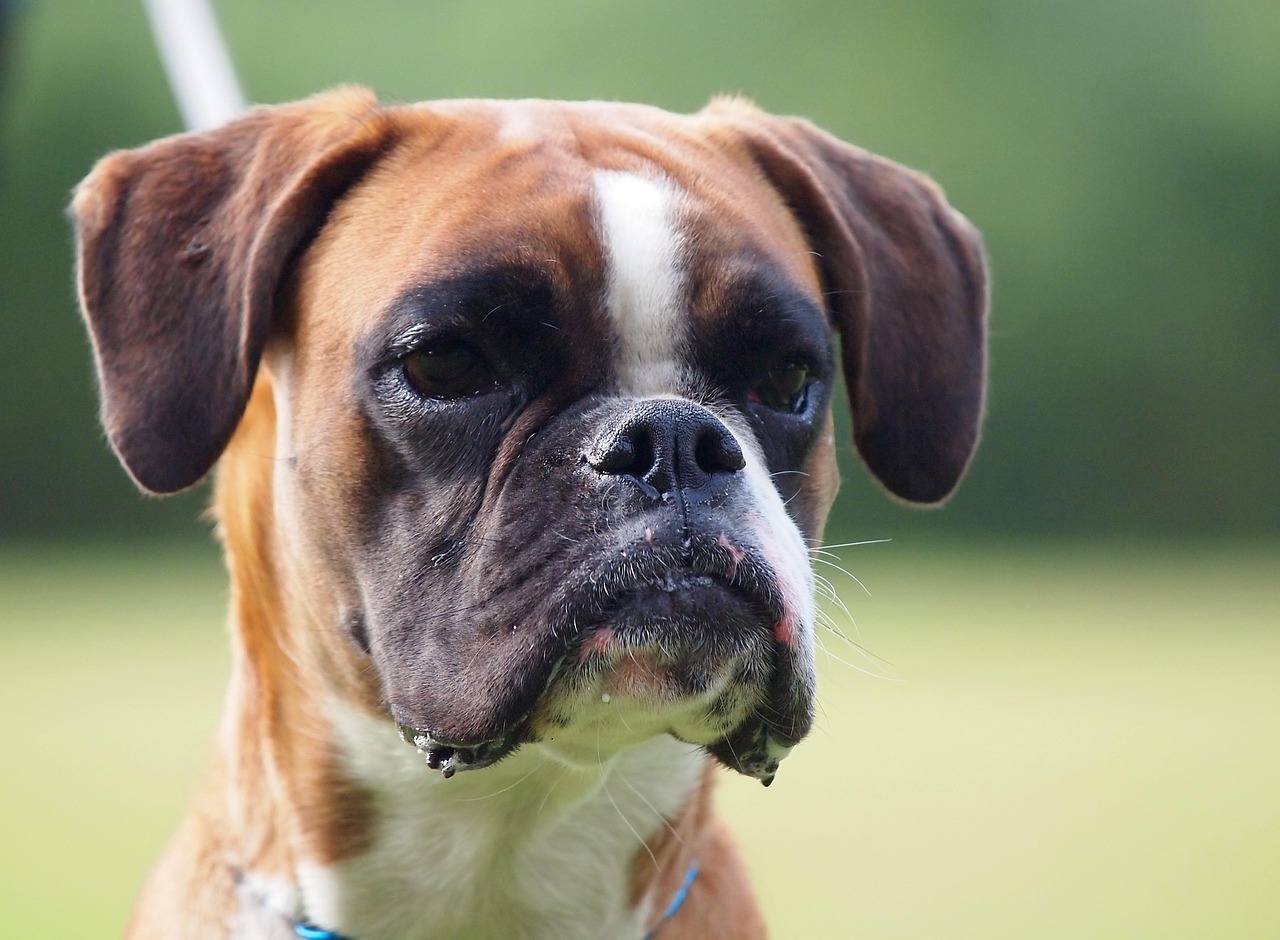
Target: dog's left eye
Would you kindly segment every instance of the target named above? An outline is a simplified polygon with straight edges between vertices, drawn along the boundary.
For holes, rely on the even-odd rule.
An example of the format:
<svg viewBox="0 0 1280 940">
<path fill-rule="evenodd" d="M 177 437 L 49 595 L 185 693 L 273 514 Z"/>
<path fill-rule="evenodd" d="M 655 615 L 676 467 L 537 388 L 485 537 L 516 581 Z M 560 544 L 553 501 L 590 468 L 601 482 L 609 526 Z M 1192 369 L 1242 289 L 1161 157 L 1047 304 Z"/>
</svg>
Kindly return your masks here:
<svg viewBox="0 0 1280 940">
<path fill-rule="evenodd" d="M 447 340 L 424 346 L 407 355 L 402 361 L 403 374 L 415 391 L 427 398 L 440 399 L 455 399 L 477 395 L 492 389 L 497 385 L 496 376 L 482 353 L 475 345 L 464 340 Z"/>
<path fill-rule="evenodd" d="M 802 411 L 807 401 L 810 373 L 809 367 L 800 363 L 789 363 L 766 373 L 750 394 L 751 398 L 772 409 L 796 413 Z"/>
</svg>

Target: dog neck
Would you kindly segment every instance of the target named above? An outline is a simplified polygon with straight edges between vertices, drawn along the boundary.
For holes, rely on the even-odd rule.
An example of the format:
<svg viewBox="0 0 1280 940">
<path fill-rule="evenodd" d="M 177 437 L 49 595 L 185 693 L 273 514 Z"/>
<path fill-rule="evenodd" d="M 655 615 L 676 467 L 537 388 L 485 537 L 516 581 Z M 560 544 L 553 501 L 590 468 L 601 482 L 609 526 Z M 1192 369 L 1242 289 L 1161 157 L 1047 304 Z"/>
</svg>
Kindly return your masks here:
<svg viewBox="0 0 1280 940">
<path fill-rule="evenodd" d="M 651 890 L 675 856 L 666 842 L 691 842 L 696 835 L 683 817 L 702 781 L 702 759 L 692 749 L 669 738 L 657 738 L 588 767 L 568 765 L 538 746 L 527 747 L 496 766 L 447 780 L 430 770 L 384 721 L 344 709 L 336 724 L 354 776 L 376 795 L 377 813 L 366 852 L 328 867 L 304 860 L 297 867 L 305 913 L 317 923 L 341 925 L 341 932 L 353 937 L 475 936 L 480 937 L 641 937 L 664 901 Z"/>
<path fill-rule="evenodd" d="M 316 604 L 279 568 L 271 489 L 275 416 L 270 394 L 259 389 L 219 472 L 215 507 L 232 577 L 233 678 L 219 743 L 226 772 L 228 852 L 239 877 L 245 918 L 259 926 L 248 933 L 275 936 L 281 923 L 303 919 L 355 940 L 465 936 L 481 938 L 641 938 L 657 920 L 693 863 L 709 819 L 707 759 L 696 749 L 664 735 L 620 750 L 608 748 L 606 727 L 580 727 L 571 746 L 528 744 L 497 765 L 446 779 L 401 739 L 392 721 L 374 707 L 358 672 L 316 662 L 327 647 L 308 639 L 318 633 Z M 324 687 L 303 678 L 317 674 L 339 677 Z"/>
</svg>

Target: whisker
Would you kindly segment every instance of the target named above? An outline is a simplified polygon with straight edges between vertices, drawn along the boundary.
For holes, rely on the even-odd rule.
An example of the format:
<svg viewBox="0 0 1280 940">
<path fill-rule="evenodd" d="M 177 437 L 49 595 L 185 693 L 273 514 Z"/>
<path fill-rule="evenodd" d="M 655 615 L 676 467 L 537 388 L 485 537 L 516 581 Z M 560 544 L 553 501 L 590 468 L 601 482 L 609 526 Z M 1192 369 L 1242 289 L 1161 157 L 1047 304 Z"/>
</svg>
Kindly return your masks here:
<svg viewBox="0 0 1280 940">
<path fill-rule="evenodd" d="M 682 847 L 686 844 L 679 832 L 663 814 L 659 812 L 640 790 L 635 787 L 626 777 L 619 773 L 618 777 L 653 813 L 663 824 L 666 829 Z"/>
<path fill-rule="evenodd" d="M 822 653 L 828 658 L 865 676 L 891 682 L 901 682 L 902 680 L 880 672 L 876 672 L 859 666 L 843 658 L 831 651 L 819 637 L 815 636 L 815 643 Z"/>
<path fill-rule="evenodd" d="M 815 585 L 820 587 L 825 591 L 826 595 L 839 609 L 845 616 L 853 627 L 855 635 L 861 640 L 861 633 L 855 618 L 842 598 L 836 590 L 834 584 L 815 572 Z"/>
<path fill-rule="evenodd" d="M 819 557 L 815 556 L 811 559 L 816 563 L 826 565 L 838 571 L 855 582 L 869 596 L 871 596 L 871 592 L 859 578 L 842 565 Z"/>
<path fill-rule="evenodd" d="M 829 549 L 836 549 L 856 547 L 875 544 L 889 543 L 893 540 L 889 538 L 873 539 L 844 543 L 823 545 L 822 548 Z"/>
<path fill-rule="evenodd" d="M 551 795 L 558 786 L 569 774 L 570 769 L 566 764 L 561 773 L 547 790 L 537 810 L 537 815 L 541 815 Z"/>
<path fill-rule="evenodd" d="M 476 802 L 496 797 L 513 789 L 521 784 L 532 776 L 548 763 L 550 759 L 544 758 L 543 760 L 518 779 L 507 786 L 491 793 L 476 797 L 463 798 L 455 800 L 454 802 Z"/>
<path fill-rule="evenodd" d="M 613 797 L 608 785 L 608 774 L 605 770 L 605 766 L 600 749 L 600 728 L 597 727 L 596 743 L 598 764 L 601 770 L 601 784 L 608 800 L 620 818 L 649 856 L 655 868 L 660 867 L 655 854 L 624 814 Z"/>
</svg>

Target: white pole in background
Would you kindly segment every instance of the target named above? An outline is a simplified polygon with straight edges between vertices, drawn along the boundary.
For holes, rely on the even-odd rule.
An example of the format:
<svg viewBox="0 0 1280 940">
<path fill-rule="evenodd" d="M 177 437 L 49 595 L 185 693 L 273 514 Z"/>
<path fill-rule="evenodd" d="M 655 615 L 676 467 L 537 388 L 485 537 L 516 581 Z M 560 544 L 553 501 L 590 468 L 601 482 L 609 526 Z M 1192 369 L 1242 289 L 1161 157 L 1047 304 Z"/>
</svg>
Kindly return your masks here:
<svg viewBox="0 0 1280 940">
<path fill-rule="evenodd" d="M 157 46 L 183 121 L 188 130 L 203 130 L 220 125 L 243 112 L 246 104 L 218 25 L 208 0 L 144 0 Z"/>
</svg>

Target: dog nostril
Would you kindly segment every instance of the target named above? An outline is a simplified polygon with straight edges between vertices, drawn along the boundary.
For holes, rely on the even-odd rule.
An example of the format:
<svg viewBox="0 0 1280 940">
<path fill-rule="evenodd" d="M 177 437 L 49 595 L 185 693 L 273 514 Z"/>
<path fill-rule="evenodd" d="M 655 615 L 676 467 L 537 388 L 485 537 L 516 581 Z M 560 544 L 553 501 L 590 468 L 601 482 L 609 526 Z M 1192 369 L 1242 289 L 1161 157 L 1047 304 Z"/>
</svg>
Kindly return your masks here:
<svg viewBox="0 0 1280 940">
<path fill-rule="evenodd" d="M 718 427 L 706 427 L 699 436 L 695 446 L 695 460 L 703 472 L 710 474 L 721 472 L 736 472 L 745 468 L 745 458 L 737 441 L 726 429 Z"/>
<path fill-rule="evenodd" d="M 631 443 L 624 439 L 615 438 L 610 443 L 608 447 L 603 449 L 593 449 L 586 457 L 587 462 L 598 471 L 609 474 L 618 474 L 626 471 L 633 462 L 634 451 Z"/>
<path fill-rule="evenodd" d="M 633 432 L 631 471 L 640 476 L 648 474 L 655 466 L 657 459 L 654 442 L 649 428 L 643 425 Z"/>
<path fill-rule="evenodd" d="M 655 461 L 655 456 L 651 437 L 647 429 L 642 427 L 629 428 L 627 433 L 619 434 L 611 438 L 603 448 L 597 448 L 587 455 L 587 460 L 597 471 L 608 474 L 629 474 L 641 477 L 651 470 Z"/>
</svg>

